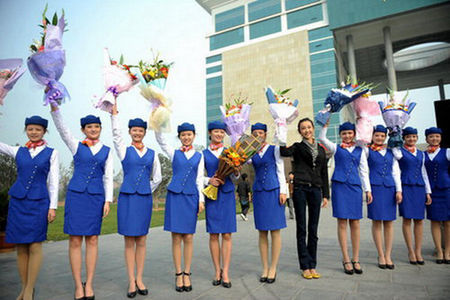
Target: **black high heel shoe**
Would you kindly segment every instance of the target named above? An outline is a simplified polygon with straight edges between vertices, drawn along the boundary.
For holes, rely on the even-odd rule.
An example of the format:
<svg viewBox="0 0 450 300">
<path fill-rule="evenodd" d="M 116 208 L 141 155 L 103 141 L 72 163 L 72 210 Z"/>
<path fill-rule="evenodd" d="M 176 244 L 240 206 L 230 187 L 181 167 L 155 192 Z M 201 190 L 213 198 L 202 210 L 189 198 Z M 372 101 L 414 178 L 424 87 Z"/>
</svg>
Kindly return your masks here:
<svg viewBox="0 0 450 300">
<path fill-rule="evenodd" d="M 346 267 L 346 265 L 351 264 L 353 263 L 349 262 L 343 262 L 342 265 L 343 263 L 344 272 L 345 274 L 352 275 L 354 274 L 354 270 L 353 268 L 350 270 L 349 271 Z"/>
<path fill-rule="evenodd" d="M 74 295 L 74 300 L 85 300 L 85 296 L 83 296 L 79 298 L 76 298 Z M 85 294 L 85 290 L 84 292 L 85 287 L 85 283 L 83 281 L 82 286 L 83 290 L 83 294 Z"/>
<path fill-rule="evenodd" d="M 136 288 L 135 291 L 131 292 L 130 293 L 127 289 L 127 298 L 135 298 L 137 294 Z M 137 289 L 137 286 L 136 287 Z"/>
<path fill-rule="evenodd" d="M 274 283 L 276 280 L 276 275 L 277 275 L 275 272 L 274 278 L 270 278 L 268 277 L 267 279 L 267 283 L 270 284 Z"/>
<path fill-rule="evenodd" d="M 215 279 L 212 281 L 212 285 L 215 286 L 217 286 L 221 284 L 222 282 L 222 269 L 220 272 L 220 277 L 219 279 Z"/>
<path fill-rule="evenodd" d="M 146 296 L 144 295 L 148 295 L 148 290 L 147 288 L 143 289 L 139 289 L 138 284 L 137 286 L 137 281 L 135 281 L 137 292 L 138 294 Z"/>
<path fill-rule="evenodd" d="M 183 286 L 184 291 L 188 292 L 192 291 L 192 283 L 188 286 Z M 192 273 L 190 271 L 189 273 L 183 272 L 183 275 L 186 276 L 190 277 Z"/>
<path fill-rule="evenodd" d="M 181 276 L 182 274 L 183 276 L 183 272 L 178 273 L 174 274 L 176 275 L 175 282 L 175 290 L 178 292 L 183 292 L 184 290 L 184 286 L 182 285 L 183 286 L 178 286 L 177 283 L 177 277 Z"/>
<path fill-rule="evenodd" d="M 359 268 L 359 269 L 355 267 L 355 264 L 359 264 L 361 266 L 360 262 L 358 261 L 352 261 L 353 268 L 355 273 L 358 274 L 362 274 L 363 272 L 362 268 Z"/>
</svg>

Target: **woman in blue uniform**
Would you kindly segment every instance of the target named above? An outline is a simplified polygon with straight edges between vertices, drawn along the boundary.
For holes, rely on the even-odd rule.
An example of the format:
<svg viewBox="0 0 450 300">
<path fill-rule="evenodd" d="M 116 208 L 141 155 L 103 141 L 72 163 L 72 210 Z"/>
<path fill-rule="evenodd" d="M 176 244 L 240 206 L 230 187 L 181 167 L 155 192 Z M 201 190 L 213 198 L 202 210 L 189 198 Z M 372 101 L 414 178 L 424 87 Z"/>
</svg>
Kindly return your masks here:
<svg viewBox="0 0 450 300">
<path fill-rule="evenodd" d="M 148 295 L 148 290 L 142 280 L 146 253 L 146 241 L 150 226 L 153 206 L 152 194 L 161 182 L 161 170 L 159 160 L 154 150 L 146 147 L 143 142 L 148 124 L 139 118 L 129 120 L 128 126 L 129 130 L 128 132 L 132 140 L 131 145 L 127 147 L 122 139 L 122 135 L 119 124 L 117 105 L 113 106 L 111 117 L 114 144 L 117 154 L 122 164 L 124 176 L 118 199 L 117 217 L 118 223 L 118 233 L 124 236 L 125 246 L 125 257 L 129 282 L 127 294 L 127 298 L 134 298 L 138 292 L 141 295 Z"/>
<path fill-rule="evenodd" d="M 332 200 L 333 216 L 338 219 L 338 237 L 343 257 L 343 265 L 345 273 L 351 275 L 354 273 L 359 274 L 363 273 L 359 259 L 360 237 L 360 221 L 362 214 L 363 190 L 366 192 L 367 203 L 370 204 L 372 200 L 370 184 L 368 174 L 368 168 L 366 155 L 361 147 L 356 146 L 354 141 L 355 135 L 355 125 L 349 122 L 345 122 L 339 126 L 339 133 L 342 143 L 338 145 L 327 139 L 326 135 L 328 124 L 323 127 L 320 133 L 319 140 L 334 154 L 335 168 L 332 178 Z M 352 256 L 351 261 L 348 253 L 347 244 L 347 223 L 349 223 L 351 235 L 352 251 Z"/>
<path fill-rule="evenodd" d="M 275 282 L 278 262 L 281 250 L 281 234 L 280 230 L 286 227 L 286 221 L 284 205 L 286 201 L 286 194 L 279 192 L 286 190 L 286 183 L 284 171 L 284 164 L 280 154 L 280 150 L 279 146 L 268 145 L 265 141 L 267 137 L 267 124 L 257 123 L 251 126 L 252 134 L 263 138 L 264 143 L 259 153 L 254 155 L 251 160 L 255 173 L 253 189 L 253 198 L 255 226 L 259 233 L 259 247 L 262 265 L 262 271 L 260 281 L 270 283 Z M 272 254 L 270 267 L 268 257 L 269 249 L 268 234 L 270 231 L 272 242 Z"/>
<path fill-rule="evenodd" d="M 425 130 L 426 140 L 429 145 L 425 154 L 425 165 L 432 191 L 432 195 L 433 199 L 432 204 L 426 207 L 427 211 L 427 217 L 431 222 L 431 229 L 436 251 L 437 249 L 436 263 L 439 264 L 445 263 L 450 265 L 450 178 L 449 174 L 450 160 L 450 149 L 440 148 L 442 130 L 436 127 L 432 127 Z M 442 239 L 441 229 L 441 223 L 444 223 L 444 238 Z M 443 253 L 442 244 L 443 239 L 444 243 L 445 253 Z"/>
<path fill-rule="evenodd" d="M 52 106 L 52 118 L 61 137 L 71 152 L 74 158 L 74 173 L 68 185 L 65 204 L 64 233 L 69 234 L 69 255 L 75 287 L 75 298 L 88 300 L 95 299 L 93 285 L 98 249 L 98 236 L 101 230 L 102 219 L 108 215 L 113 197 L 113 158 L 109 147 L 102 144 L 99 140 L 102 127 L 100 119 L 92 114 L 80 119 L 81 131 L 86 136 L 82 142 L 78 141 L 64 124 L 58 106 Z M 82 248 L 83 236 L 86 244 L 86 280 L 84 284 L 81 279 L 82 259 Z"/>
<path fill-rule="evenodd" d="M 172 251 L 176 276 L 175 290 L 178 292 L 190 292 L 192 287 L 190 276 L 193 248 L 193 236 L 195 232 L 198 214 L 204 210 L 204 197 L 202 192 L 204 181 L 204 167 L 203 156 L 193 148 L 193 143 L 195 136 L 195 128 L 193 124 L 187 123 L 182 123 L 177 129 L 179 138 L 182 144 L 181 148 L 176 150 L 166 143 L 161 133 L 155 131 L 156 139 L 162 149 L 169 157 L 172 163 L 173 172 L 172 179 L 167 188 L 167 193 L 165 207 L 164 230 L 171 232 L 172 236 Z M 182 245 L 183 243 L 184 265 L 184 269 L 182 269 L 181 258 Z"/>
<path fill-rule="evenodd" d="M 386 149 L 385 141 L 387 136 L 387 128 L 382 125 L 378 125 L 374 127 L 371 144 L 364 149 L 368 160 L 369 174 L 373 200 L 368 206 L 368 218 L 372 220 L 372 233 L 374 242 L 378 252 L 378 267 L 382 269 L 395 269 L 391 257 L 394 232 L 393 227 L 393 222 L 396 218 L 397 204 L 401 203 L 402 199 L 400 173 L 398 162 L 394 157 L 391 149 Z M 383 235 L 385 248 L 383 250 Z"/>
<path fill-rule="evenodd" d="M 205 202 L 206 224 L 207 231 L 210 235 L 209 245 L 212 259 L 215 269 L 215 277 L 212 283 L 215 286 L 222 284 L 223 287 L 230 288 L 231 284 L 229 276 L 229 268 L 231 259 L 232 241 L 232 233 L 236 231 L 236 207 L 234 189 L 234 185 L 230 177 L 226 178 L 225 182 L 213 176 L 218 169 L 219 161 L 219 157 L 224 149 L 223 142 L 226 132 L 226 126 L 223 122 L 215 121 L 208 124 L 208 132 L 211 143 L 203 152 L 205 167 L 207 174 L 205 178 L 205 185 L 211 184 L 219 188 L 217 200 L 213 200 L 206 198 Z M 222 235 L 222 243 L 220 243 L 220 235 Z"/>
<path fill-rule="evenodd" d="M 399 212 L 403 219 L 402 229 L 406 245 L 407 245 L 409 260 L 411 264 L 416 265 L 416 264 L 423 265 L 424 263 L 421 250 L 422 246 L 423 230 L 423 221 L 425 214 L 425 206 L 431 204 L 431 191 L 425 166 L 425 157 L 422 151 L 419 150 L 415 147 L 418 139 L 417 129 L 410 127 L 406 127 L 402 132 L 404 143 L 403 147 L 393 149 L 393 153 L 399 164 L 401 172 L 402 190 L 403 199 L 399 206 Z M 413 248 L 413 243 L 411 225 L 411 220 L 414 220 L 414 236 L 415 244 Z"/>
<path fill-rule="evenodd" d="M 43 137 L 47 130 L 48 121 L 38 116 L 33 116 L 25 119 L 25 131 L 29 140 L 24 147 L 12 146 L 0 143 L 0 153 L 15 158 L 17 169 L 17 178 L 9 191 L 10 198 L 8 212 L 6 231 L 6 242 L 16 244 L 18 269 L 22 285 L 21 291 L 17 299 L 33 300 L 33 291 L 42 261 L 42 243 L 47 237 L 47 225 L 55 220 L 58 198 L 59 166 L 57 151 L 48 147 Z"/>
</svg>

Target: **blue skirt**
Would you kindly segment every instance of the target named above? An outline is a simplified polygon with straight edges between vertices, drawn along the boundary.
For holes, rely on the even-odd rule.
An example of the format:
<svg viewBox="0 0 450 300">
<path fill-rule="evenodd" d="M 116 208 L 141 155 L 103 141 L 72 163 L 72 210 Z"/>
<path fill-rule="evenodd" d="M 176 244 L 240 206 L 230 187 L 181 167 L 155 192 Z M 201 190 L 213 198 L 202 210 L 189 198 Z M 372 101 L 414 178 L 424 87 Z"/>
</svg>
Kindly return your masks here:
<svg viewBox="0 0 450 300">
<path fill-rule="evenodd" d="M 450 188 L 442 189 L 436 188 L 432 190 L 432 202 L 430 206 L 426 206 L 427 214 L 427 219 L 434 221 L 450 221 Z"/>
<path fill-rule="evenodd" d="M 207 198 L 205 200 L 206 227 L 207 233 L 231 233 L 236 232 L 236 208 L 234 191 L 224 193 L 219 188 L 217 200 L 211 200 Z"/>
<path fill-rule="evenodd" d="M 413 219 L 420 220 L 424 219 L 425 213 L 425 209 L 426 195 L 424 186 L 410 185 L 402 184 L 402 189 L 403 199 L 399 206 L 399 212 L 402 217 L 409 219 Z"/>
<path fill-rule="evenodd" d="M 392 221 L 396 219 L 396 212 L 397 208 L 395 196 L 395 187 L 386 187 L 382 185 L 371 185 L 373 200 L 371 204 L 368 204 L 368 218 L 373 220 L 386 221 Z"/>
<path fill-rule="evenodd" d="M 105 196 L 101 194 L 89 194 L 87 191 L 83 192 L 78 192 L 67 190 L 65 206 L 64 225 L 64 233 L 66 234 L 80 236 L 86 236 L 99 235 L 101 231 L 102 219 Z"/>
<path fill-rule="evenodd" d="M 49 207 L 50 203 L 49 199 L 31 200 L 26 198 L 20 199 L 11 196 L 9 203 L 5 240 L 9 243 L 26 244 L 45 241 L 47 238 L 48 216 Z"/>
<path fill-rule="evenodd" d="M 153 203 L 151 194 L 144 195 L 136 194 L 138 193 L 133 194 L 119 193 L 117 212 L 118 228 L 118 233 L 125 236 L 142 236 L 148 234 L 151 220 Z"/>
<path fill-rule="evenodd" d="M 199 205 L 198 203 L 199 199 L 199 195 L 186 195 L 182 193 L 174 193 L 170 191 L 167 191 L 166 201 L 165 205 L 164 228 L 165 231 L 169 231 L 174 233 L 189 234 L 194 234 L 196 229 L 197 216 Z"/>
<path fill-rule="evenodd" d="M 264 231 L 269 231 L 278 230 L 286 227 L 285 207 L 279 203 L 280 189 L 278 188 L 270 191 L 254 191 L 253 196 L 254 217 L 255 227 L 257 230 Z"/>
<path fill-rule="evenodd" d="M 350 185 L 350 184 L 332 181 L 332 199 L 331 197 L 333 212 L 333 217 L 341 219 L 347 219 L 358 220 L 362 218 L 362 191 L 361 186 L 357 185 Z"/>
</svg>

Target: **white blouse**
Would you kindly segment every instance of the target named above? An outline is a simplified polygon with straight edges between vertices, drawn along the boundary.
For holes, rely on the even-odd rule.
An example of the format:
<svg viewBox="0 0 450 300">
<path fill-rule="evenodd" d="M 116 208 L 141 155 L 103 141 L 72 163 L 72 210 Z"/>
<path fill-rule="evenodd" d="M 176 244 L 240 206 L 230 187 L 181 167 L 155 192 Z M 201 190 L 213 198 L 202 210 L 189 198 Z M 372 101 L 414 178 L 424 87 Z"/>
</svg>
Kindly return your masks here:
<svg viewBox="0 0 450 300">
<path fill-rule="evenodd" d="M 119 127 L 119 120 L 117 115 L 111 115 L 111 119 L 113 136 L 113 140 L 116 152 L 120 160 L 123 161 L 126 155 L 127 147 L 123 141 L 121 131 Z M 156 151 L 155 153 L 153 163 L 152 175 L 151 177 L 150 184 L 152 192 L 154 192 L 162 180 L 161 169 L 160 163 Z M 142 151 L 138 150 L 136 147 L 132 146 L 141 159 L 147 152 L 148 147 L 144 147 Z"/>
<path fill-rule="evenodd" d="M 371 192 L 371 188 L 370 183 L 368 166 L 367 159 L 366 151 L 362 151 L 359 165 L 358 170 L 361 181 L 362 187 L 365 192 Z M 327 149 L 328 148 L 331 151 L 333 155 L 337 152 L 337 144 L 329 140 L 326 136 L 328 127 L 322 127 L 319 136 L 319 141 L 323 143 Z M 351 153 L 357 147 L 353 146 L 344 149 Z"/>
<path fill-rule="evenodd" d="M 392 174 L 394 181 L 396 189 L 396 192 L 402 192 L 401 181 L 401 173 L 397 159 L 396 159 L 394 155 L 392 166 Z M 367 158 L 369 157 L 369 148 L 367 147 L 363 147 L 363 149 L 365 153 Z M 383 157 L 386 155 L 387 151 L 386 149 L 380 149 L 382 150 L 378 151 Z M 370 173 L 370 169 L 369 167 L 369 171 Z"/>
<path fill-rule="evenodd" d="M 75 155 L 77 151 L 80 142 L 74 137 L 70 131 L 65 125 L 59 110 L 51 111 L 51 115 L 55 124 L 56 128 L 65 144 L 66 144 L 73 155 Z M 105 171 L 103 177 L 103 181 L 105 192 L 105 201 L 109 202 L 113 202 L 113 160 L 112 151 L 109 151 L 108 156 L 105 163 Z M 93 155 L 97 154 L 103 146 L 102 142 L 98 142 L 98 143 L 91 147 L 89 147 Z"/>
<path fill-rule="evenodd" d="M 202 153 L 200 153 L 201 156 L 200 161 L 198 166 L 196 182 L 197 188 L 199 192 L 199 202 L 204 202 L 204 196 L 202 192 L 202 190 L 204 187 L 204 159 Z M 171 161 L 172 163 L 174 156 L 175 152 L 174 148 L 167 144 L 164 138 L 160 132 L 155 132 L 155 136 L 157 141 L 161 148 L 167 155 Z M 188 151 L 184 152 L 184 154 L 188 160 L 194 155 L 196 151 L 193 148 Z"/>
<path fill-rule="evenodd" d="M 431 194 L 431 189 L 427 173 L 425 166 L 425 154 L 424 152 L 422 163 L 421 171 L 423 179 L 425 183 L 425 189 L 427 194 Z M 395 157 L 398 161 L 403 157 L 403 155 L 400 149 L 401 148 L 396 147 L 398 148 L 393 148 L 392 150 Z M 417 156 L 417 148 L 412 154 L 415 156 Z"/>
<path fill-rule="evenodd" d="M 50 168 L 47 179 L 47 186 L 49 194 L 50 202 L 50 209 L 57 209 L 58 202 L 59 180 L 59 161 L 57 149 L 53 149 L 50 159 Z M 18 146 L 11 146 L 0 142 L 0 153 L 4 154 L 11 157 L 15 159 L 15 158 L 20 147 Z M 35 149 L 30 148 L 29 151 L 31 157 L 33 158 L 37 155 L 44 149 L 45 149 L 46 145 L 36 147 Z"/>
</svg>

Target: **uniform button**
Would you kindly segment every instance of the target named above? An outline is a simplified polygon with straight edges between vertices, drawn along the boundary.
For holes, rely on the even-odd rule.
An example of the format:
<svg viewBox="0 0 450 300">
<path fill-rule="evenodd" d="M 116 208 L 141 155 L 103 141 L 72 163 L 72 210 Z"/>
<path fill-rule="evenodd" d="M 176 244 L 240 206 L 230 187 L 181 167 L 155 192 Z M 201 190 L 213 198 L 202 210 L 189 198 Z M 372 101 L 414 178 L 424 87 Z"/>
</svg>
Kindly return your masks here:
<svg viewBox="0 0 450 300">
<path fill-rule="evenodd" d="M 89 181 L 86 181 L 86 183 L 89 183 Z"/>
<path fill-rule="evenodd" d="M 37 166 L 37 165 L 35 165 L 34 167 L 36 170 Z"/>
<path fill-rule="evenodd" d="M 32 173 L 34 173 L 32 174 L 36 173 L 35 169 Z"/>
<path fill-rule="evenodd" d="M 27 186 L 26 188 L 28 191 L 29 187 L 29 186 Z"/>
</svg>

